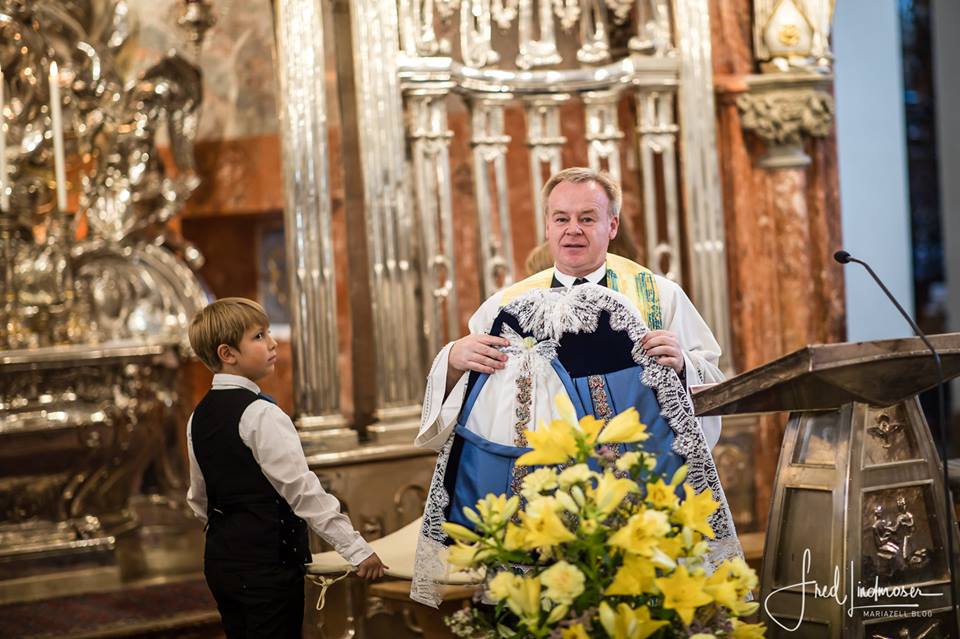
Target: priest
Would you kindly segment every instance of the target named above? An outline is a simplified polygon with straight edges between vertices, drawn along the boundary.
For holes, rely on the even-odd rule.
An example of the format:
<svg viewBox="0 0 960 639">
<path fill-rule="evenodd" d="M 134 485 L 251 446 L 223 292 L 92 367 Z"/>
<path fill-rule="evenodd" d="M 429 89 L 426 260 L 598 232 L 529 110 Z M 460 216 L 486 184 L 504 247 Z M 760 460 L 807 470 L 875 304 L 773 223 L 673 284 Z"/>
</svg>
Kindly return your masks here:
<svg viewBox="0 0 960 639">
<path fill-rule="evenodd" d="M 484 302 L 469 320 L 470 334 L 445 346 L 435 358 L 428 379 L 420 431 L 415 442 L 417 446 L 439 450 L 449 437 L 461 410 L 470 371 L 489 375 L 503 369 L 509 356 L 500 350 L 509 346 L 507 339 L 489 334 L 500 308 L 529 290 L 573 286 L 584 283 L 599 284 L 625 295 L 645 319 L 649 331 L 644 335 L 643 348 L 647 354 L 676 372 L 686 386 L 723 381 L 723 375 L 718 367 L 720 348 L 710 329 L 679 285 L 631 261 L 607 253 L 608 245 L 618 232 L 622 196 L 620 187 L 608 176 L 588 168 L 573 167 L 560 171 L 548 180 L 542 190 L 547 241 L 554 259 L 554 266 L 496 293 Z M 710 417 L 699 421 L 710 449 L 719 441 L 720 417 Z"/>
<path fill-rule="evenodd" d="M 554 175 L 543 188 L 547 241 L 556 265 L 502 290 L 483 303 L 469 322 L 470 334 L 446 346 L 436 357 L 429 376 L 417 445 L 440 451 L 425 509 L 410 596 L 428 605 L 439 605 L 437 585 L 445 573 L 443 521 L 469 526 L 462 511 L 487 494 L 520 494 L 527 468 L 514 463 L 527 449 L 526 432 L 560 417 L 554 397 L 565 395 L 580 419 L 588 414 L 604 422 L 629 407 L 637 410 L 650 436 L 642 448 L 657 458 L 656 474 L 669 478 L 684 463 L 688 468 L 686 483 L 698 493 L 710 489 L 721 506 L 710 520 L 715 534 L 709 559 L 715 564 L 741 552 L 710 452 L 719 437 L 719 418 L 695 420 L 689 394 L 690 385 L 720 381 L 719 346 L 697 311 L 679 286 L 626 259 L 607 253 L 608 244 L 618 231 L 621 195 L 618 185 L 605 175 L 586 168 L 571 168 Z M 621 455 L 629 448 L 618 447 L 610 453 Z"/>
</svg>

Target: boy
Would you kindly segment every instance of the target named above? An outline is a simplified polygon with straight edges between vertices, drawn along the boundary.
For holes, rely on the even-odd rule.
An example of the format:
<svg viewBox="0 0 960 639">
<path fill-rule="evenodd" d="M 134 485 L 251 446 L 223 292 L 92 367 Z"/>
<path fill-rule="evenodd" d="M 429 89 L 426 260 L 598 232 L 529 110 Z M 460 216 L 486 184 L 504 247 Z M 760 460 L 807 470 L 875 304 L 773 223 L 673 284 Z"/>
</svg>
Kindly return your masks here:
<svg viewBox="0 0 960 639">
<path fill-rule="evenodd" d="M 187 424 L 191 484 L 187 496 L 189 506 L 206 524 L 204 573 L 219 610 L 227 637 L 300 638 L 304 603 L 304 564 L 310 561 L 307 526 L 329 543 L 368 580 L 383 576 L 385 566 L 340 510 L 338 500 L 324 491 L 316 475 L 309 470 L 294 424 L 287 415 L 261 392 L 255 382 L 274 372 L 277 344 L 269 334 L 269 321 L 261 305 L 245 298 L 224 298 L 205 307 L 194 317 L 189 328 L 189 340 L 197 356 L 214 374 L 212 388 L 196 407 Z"/>
</svg>

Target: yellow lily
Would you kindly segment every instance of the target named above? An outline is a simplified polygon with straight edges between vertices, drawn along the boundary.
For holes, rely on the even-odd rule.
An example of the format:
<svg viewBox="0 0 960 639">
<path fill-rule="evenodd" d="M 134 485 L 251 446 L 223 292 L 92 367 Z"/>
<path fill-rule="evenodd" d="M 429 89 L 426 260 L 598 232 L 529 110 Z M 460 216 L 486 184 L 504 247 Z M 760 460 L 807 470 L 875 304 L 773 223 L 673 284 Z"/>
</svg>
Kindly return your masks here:
<svg viewBox="0 0 960 639">
<path fill-rule="evenodd" d="M 557 491 L 553 496 L 557 501 L 559 506 L 570 513 L 575 513 L 579 512 L 579 506 L 569 493 L 562 491 Z"/>
<path fill-rule="evenodd" d="M 569 611 L 569 605 L 565 604 L 560 604 L 551 609 L 546 621 L 547 625 L 557 623 L 565 617 Z"/>
<path fill-rule="evenodd" d="M 451 537 L 456 541 L 473 543 L 480 540 L 480 536 L 464 526 L 450 522 L 445 522 L 441 524 L 442 529 Z"/>
<path fill-rule="evenodd" d="M 557 514 L 558 505 L 555 499 L 551 497 L 544 497 L 528 503 L 526 510 L 520 514 L 524 535 L 524 544 L 527 549 L 543 549 L 576 539 L 575 535 L 567 529 Z"/>
<path fill-rule="evenodd" d="M 737 619 L 733 619 L 733 631 L 731 635 L 731 639 L 763 639 L 765 636 L 765 624 L 751 624 L 745 623 Z"/>
<path fill-rule="evenodd" d="M 597 441 L 598 437 L 604 426 L 604 421 L 596 419 L 593 415 L 587 415 L 579 421 L 579 425 L 580 429 L 583 433 L 585 441 L 588 447 L 592 448 Z"/>
<path fill-rule="evenodd" d="M 452 545 L 448 548 L 447 560 L 449 564 L 458 568 L 469 568 L 473 566 L 477 559 L 478 551 L 481 549 L 476 545 L 467 545 L 458 542 Z"/>
<path fill-rule="evenodd" d="M 639 492 L 639 488 L 635 482 L 626 478 L 618 478 L 608 469 L 603 476 L 599 480 L 595 490 L 594 497 L 600 512 L 605 515 L 611 513 L 619 507 L 625 497 L 630 493 Z"/>
<path fill-rule="evenodd" d="M 503 542 L 504 547 L 509 551 L 519 550 L 525 547 L 525 536 L 526 534 L 523 528 L 513 523 L 509 523 L 506 528 L 504 533 Z"/>
<path fill-rule="evenodd" d="M 679 558 L 683 552 L 683 543 L 681 537 L 665 537 L 657 541 L 657 546 L 661 551 L 672 559 L 675 560 Z"/>
<path fill-rule="evenodd" d="M 598 436 L 597 441 L 602 444 L 640 442 L 646 440 L 650 436 L 646 432 L 646 425 L 640 422 L 639 415 L 635 408 L 631 407 L 610 420 L 610 421 Z"/>
<path fill-rule="evenodd" d="M 518 509 L 520 504 L 520 497 L 515 495 L 508 499 L 505 494 L 497 495 L 488 493 L 484 498 L 477 502 L 476 506 L 479 517 L 483 524 L 493 528 L 510 519 Z"/>
<path fill-rule="evenodd" d="M 676 522 L 702 534 L 709 538 L 714 538 L 714 532 L 707 519 L 718 509 L 719 505 L 713 498 L 712 492 L 709 488 L 698 494 L 686 483 L 683 488 L 686 496 L 679 508 L 673 514 L 671 519 Z"/>
<path fill-rule="evenodd" d="M 643 509 L 629 518 L 626 524 L 609 537 L 609 544 L 623 549 L 631 553 L 649 557 L 660 539 L 671 530 L 666 513 L 650 509 Z"/>
<path fill-rule="evenodd" d="M 611 639 L 646 639 L 669 622 L 662 620 L 651 620 L 648 607 L 642 606 L 636 610 L 624 603 L 620 603 L 615 612 L 605 601 L 600 603 L 599 614 L 601 623 Z"/>
<path fill-rule="evenodd" d="M 561 420 L 572 426 L 578 424 L 575 407 L 567 394 L 563 392 L 560 392 L 554 398 L 554 404 Z"/>
<path fill-rule="evenodd" d="M 511 610 L 529 624 L 538 622 L 541 605 L 540 601 L 541 583 L 537 576 L 531 577 L 520 577 L 519 580 L 514 580 L 509 587 L 509 591 L 506 601 Z"/>
<path fill-rule="evenodd" d="M 498 602 L 507 598 L 510 594 L 513 588 L 517 587 L 522 582 L 522 578 L 507 571 L 497 573 L 487 584 L 487 593 L 492 600 Z"/>
<path fill-rule="evenodd" d="M 678 486 L 685 480 L 688 473 L 688 467 L 685 465 L 681 465 L 675 472 L 671 480 L 670 485 L 674 487 Z"/>
<path fill-rule="evenodd" d="M 706 581 L 703 590 L 712 597 L 715 602 L 727 608 L 732 610 L 736 608 L 739 602 L 740 596 L 738 591 L 736 582 L 729 579 L 729 570 L 724 570 L 722 567 L 709 576 Z"/>
<path fill-rule="evenodd" d="M 690 625 L 696 608 L 710 603 L 714 600 L 704 589 L 706 579 L 703 575 L 698 573 L 691 575 L 684 566 L 680 565 L 673 574 L 668 577 L 655 579 L 656 584 L 664 595 L 663 606 L 676 611 L 685 624 Z"/>
<path fill-rule="evenodd" d="M 555 603 L 569 605 L 585 590 L 585 576 L 577 567 L 563 560 L 560 560 L 541 573 L 540 578 L 542 585 L 546 587 L 545 596 Z"/>
<path fill-rule="evenodd" d="M 526 430 L 527 441 L 533 450 L 517 458 L 516 464 L 521 466 L 542 465 L 558 465 L 576 457 L 578 450 L 574 426 L 564 420 L 554 420 L 548 425 L 542 422 L 536 431 Z"/>
<path fill-rule="evenodd" d="M 613 581 L 603 593 L 607 595 L 638 596 L 648 593 L 658 593 L 654 579 L 656 575 L 656 571 L 652 562 L 645 558 L 634 555 L 626 555 L 622 566 L 618 569 Z"/>
<path fill-rule="evenodd" d="M 562 629 L 561 634 L 561 639 L 590 639 L 588 634 L 586 632 L 585 627 L 579 623 L 571 627 Z"/>
<path fill-rule="evenodd" d="M 665 483 L 662 478 L 658 478 L 655 482 L 647 483 L 645 501 L 654 507 L 660 509 L 673 510 L 677 508 L 679 504 L 679 499 L 674 490 L 674 486 Z"/>
</svg>

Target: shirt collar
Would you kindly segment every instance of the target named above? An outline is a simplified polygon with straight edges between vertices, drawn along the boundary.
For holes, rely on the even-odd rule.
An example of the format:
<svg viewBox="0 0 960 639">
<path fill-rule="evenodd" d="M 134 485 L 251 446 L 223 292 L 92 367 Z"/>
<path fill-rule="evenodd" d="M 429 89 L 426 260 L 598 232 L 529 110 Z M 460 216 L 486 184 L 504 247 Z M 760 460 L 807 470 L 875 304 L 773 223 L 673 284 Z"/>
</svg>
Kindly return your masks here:
<svg viewBox="0 0 960 639">
<path fill-rule="evenodd" d="M 602 281 L 606 274 L 606 264 L 604 263 L 597 269 L 584 277 L 590 284 L 597 284 Z M 568 288 L 572 286 L 577 277 L 562 273 L 555 265 L 554 270 L 554 274 L 556 278 L 563 286 Z"/>
<path fill-rule="evenodd" d="M 222 373 L 216 373 L 213 378 L 212 383 L 212 389 L 234 388 L 239 387 L 244 388 L 258 394 L 261 392 L 257 384 L 245 377 L 237 375 Z"/>
</svg>

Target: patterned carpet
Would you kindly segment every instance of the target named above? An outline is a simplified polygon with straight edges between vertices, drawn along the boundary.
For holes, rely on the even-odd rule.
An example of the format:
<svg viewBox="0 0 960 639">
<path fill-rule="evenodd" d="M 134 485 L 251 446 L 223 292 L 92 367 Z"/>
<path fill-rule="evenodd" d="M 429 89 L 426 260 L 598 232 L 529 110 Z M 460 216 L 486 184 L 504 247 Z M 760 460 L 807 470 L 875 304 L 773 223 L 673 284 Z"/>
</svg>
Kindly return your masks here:
<svg viewBox="0 0 960 639">
<path fill-rule="evenodd" d="M 224 636 L 221 629 L 215 603 L 203 579 L 192 579 L 168 584 L 134 587 L 119 591 L 72 596 L 0 606 L 0 637 L 7 639 L 81 639 L 135 637 L 154 639 L 219 639 Z"/>
</svg>

